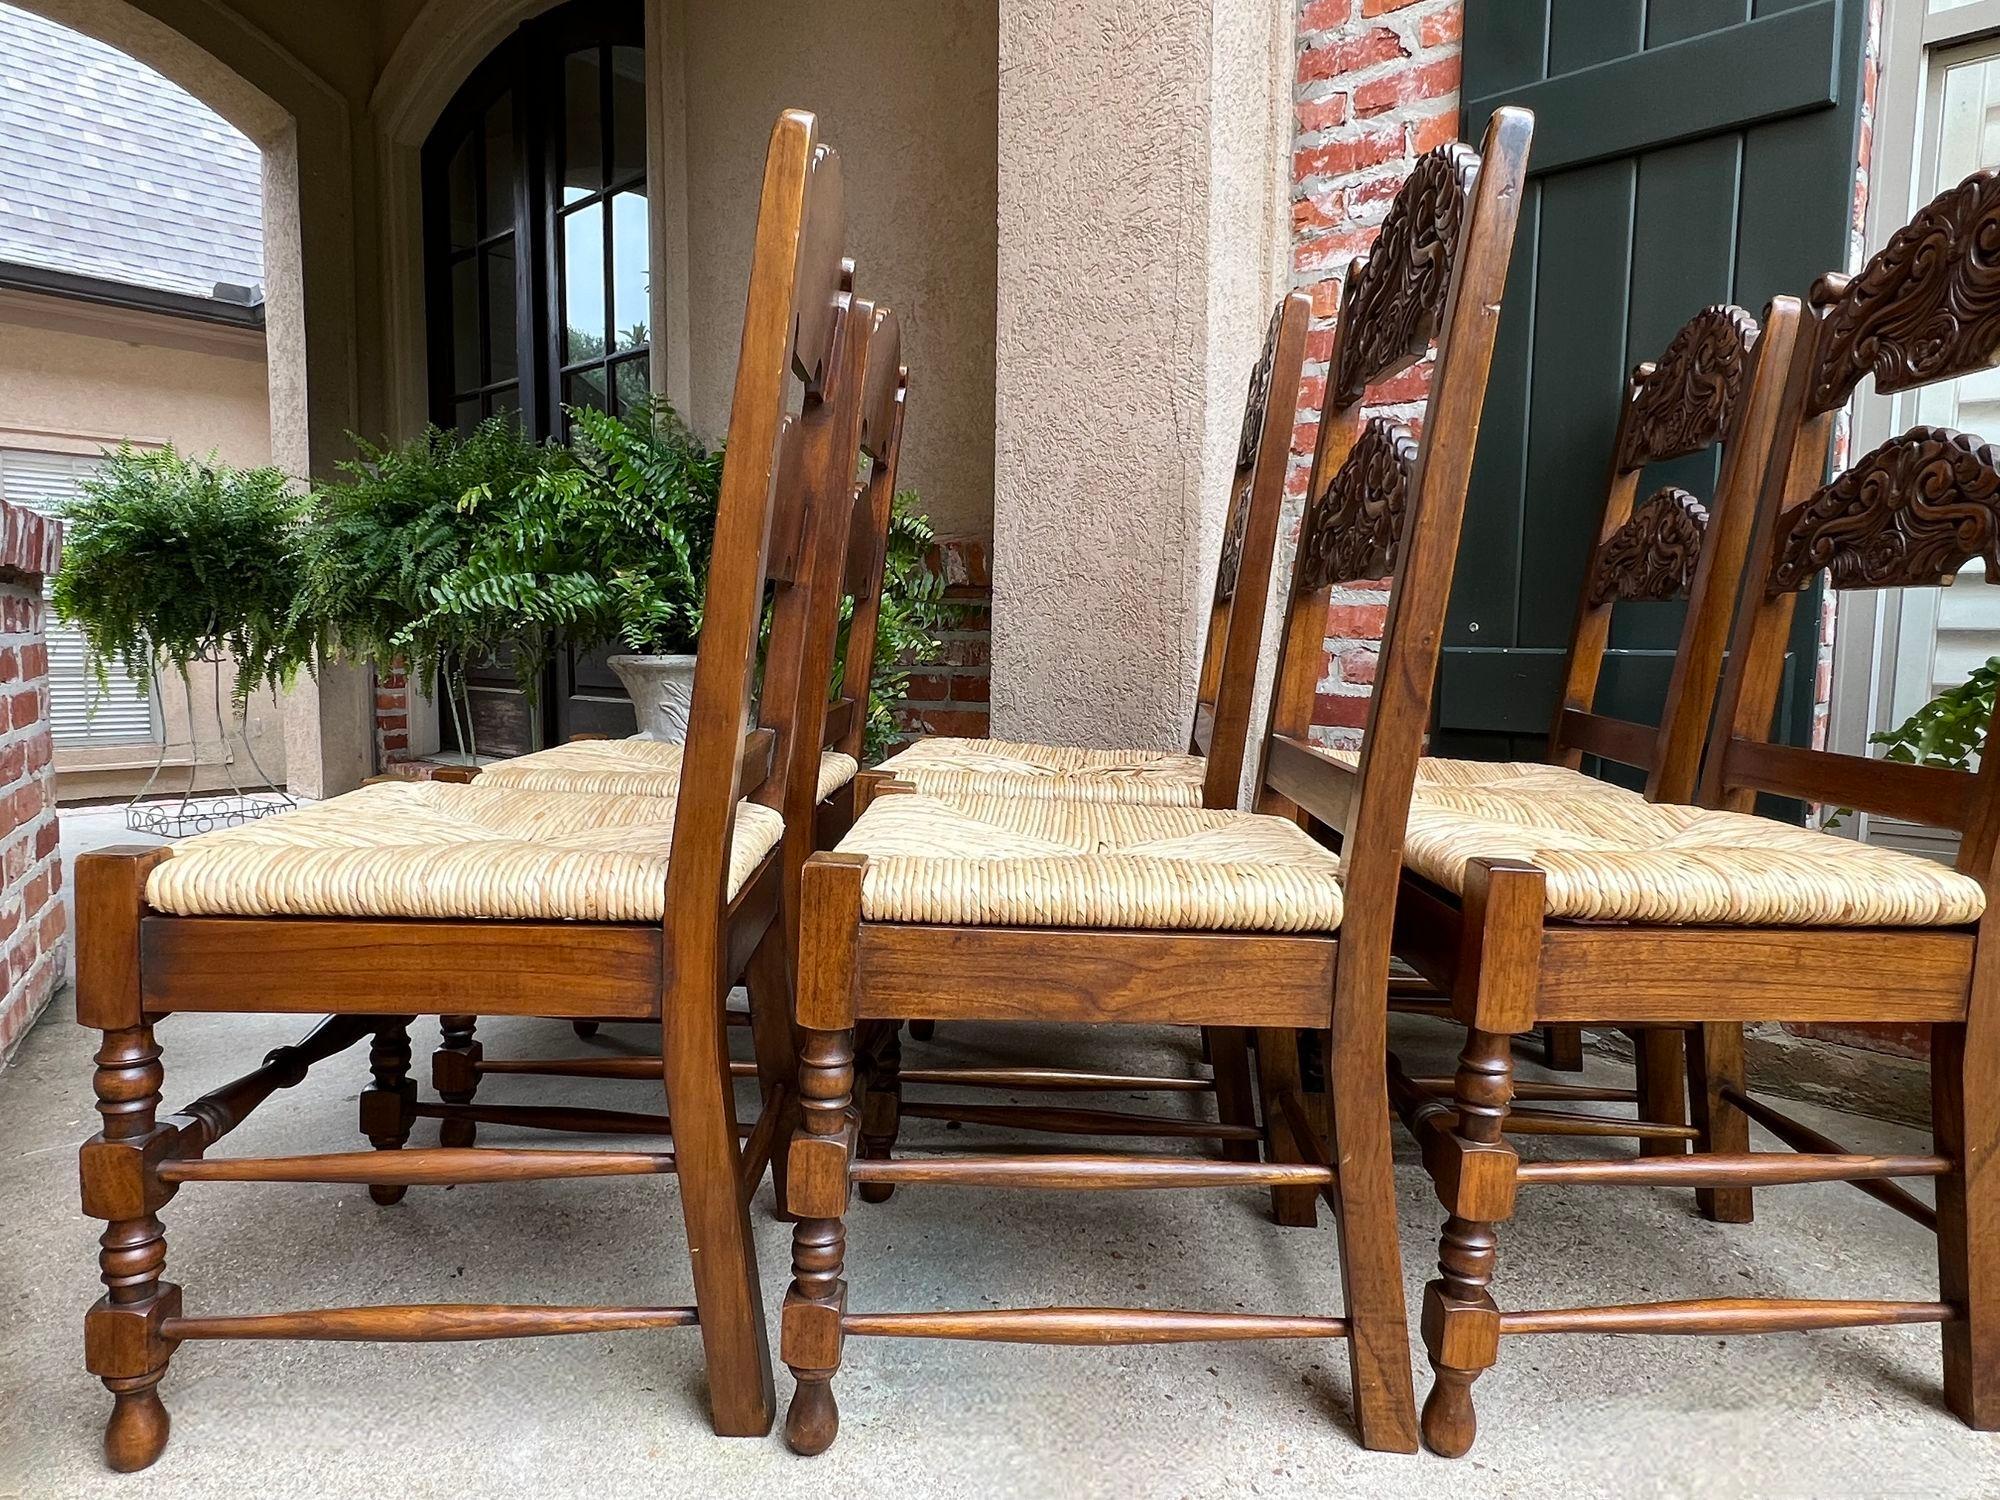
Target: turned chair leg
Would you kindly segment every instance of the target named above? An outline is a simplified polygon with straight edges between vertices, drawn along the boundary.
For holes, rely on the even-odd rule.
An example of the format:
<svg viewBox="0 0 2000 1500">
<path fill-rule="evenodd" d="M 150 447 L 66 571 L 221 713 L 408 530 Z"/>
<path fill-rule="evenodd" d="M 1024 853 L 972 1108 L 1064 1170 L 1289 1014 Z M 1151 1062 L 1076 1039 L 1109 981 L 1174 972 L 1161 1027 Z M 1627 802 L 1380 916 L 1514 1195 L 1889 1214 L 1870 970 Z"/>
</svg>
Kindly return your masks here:
<svg viewBox="0 0 2000 1500">
<path fill-rule="evenodd" d="M 1422 1321 L 1423 1340 L 1436 1377 L 1421 1414 L 1424 1443 L 1441 1456 L 1459 1458 L 1472 1447 L 1477 1427 L 1471 1388 L 1479 1375 L 1497 1362 L 1501 1319 L 1490 1289 L 1497 1257 L 1497 1224 L 1512 1216 L 1516 1155 L 1502 1133 L 1512 1093 L 1511 1036 L 1474 1030 L 1468 1034 L 1454 1081 L 1456 1122 L 1450 1139 L 1458 1154 L 1457 1179 L 1446 1188 L 1448 1217 L 1440 1239 L 1439 1277 L 1427 1284 Z"/>
<path fill-rule="evenodd" d="M 808 1032 L 801 1069 L 801 1126 L 791 1145 L 791 1208 L 798 1219 L 794 1230 L 793 1279 L 784 1298 L 781 1331 L 781 1356 L 797 1382 L 785 1425 L 786 1442 L 797 1453 L 809 1456 L 824 1452 L 838 1436 L 838 1409 L 831 1383 L 840 1365 L 847 1288 L 843 1278 L 844 1218 L 858 1127 L 853 1107 L 854 1063 L 852 1032 Z"/>
<path fill-rule="evenodd" d="M 360 1097 L 360 1128 L 377 1150 L 400 1150 L 408 1140 L 413 1122 L 417 1088 L 409 1076 L 412 1055 L 407 1017 L 376 1030 L 370 1056 L 372 1084 Z M 405 1185 L 374 1184 L 368 1189 L 373 1202 L 386 1206 L 400 1202 L 408 1190 Z"/>
<path fill-rule="evenodd" d="M 1943 1383 L 1947 1405 L 1966 1425 L 1981 1431 L 2000 1430 L 2000 1232 L 2000 1102 L 1994 1098 L 1993 1079 L 2000 1074 L 2000 1018 L 1977 975 L 1973 987 L 1973 1019 L 1967 1024 L 1935 1025 L 1931 1032 L 1934 1149 L 1953 1163 L 1953 1169 L 1936 1180 L 1940 1299 L 1953 1305 L 1958 1315 L 1943 1326 Z"/>
<path fill-rule="evenodd" d="M 433 1054 L 433 1085 L 443 1103 L 466 1106 L 472 1102 L 480 1080 L 479 1066 L 483 1058 L 483 1049 L 475 1036 L 477 1017 L 472 1015 L 448 1015 L 440 1017 L 441 1045 Z M 440 1121 L 439 1144 L 448 1147 L 460 1148 L 473 1146 L 476 1138 L 476 1124 L 470 1120 L 447 1119 Z"/>
<path fill-rule="evenodd" d="M 1688 1091 L 1693 1123 L 1700 1133 L 1694 1145 L 1698 1153 L 1741 1153 L 1749 1151 L 1749 1118 L 1728 1098 L 1731 1092 L 1740 1094 L 1745 1088 L 1743 1035 L 1740 1023 L 1707 1023 L 1685 1033 Z M 1697 1210 L 1706 1218 L 1721 1223 L 1750 1223 L 1754 1215 L 1752 1189 L 1745 1187 L 1714 1187 L 1696 1189 Z"/>
<path fill-rule="evenodd" d="M 159 1148 L 174 1131 L 155 1122 L 164 1072 L 150 1025 L 105 1032 L 95 1059 L 94 1089 L 103 1127 L 81 1150 L 83 1212 L 107 1221 L 98 1258 L 106 1294 L 87 1312 L 85 1326 L 86 1365 L 114 1397 L 103 1440 L 108 1466 L 120 1472 L 140 1471 L 158 1459 L 167 1443 L 170 1421 L 157 1389 L 166 1372 L 174 1344 L 162 1334 L 164 1322 L 180 1313 L 180 1288 L 161 1279 L 166 1257 L 165 1230 L 157 1214 L 172 1192 L 155 1174 Z"/>
</svg>

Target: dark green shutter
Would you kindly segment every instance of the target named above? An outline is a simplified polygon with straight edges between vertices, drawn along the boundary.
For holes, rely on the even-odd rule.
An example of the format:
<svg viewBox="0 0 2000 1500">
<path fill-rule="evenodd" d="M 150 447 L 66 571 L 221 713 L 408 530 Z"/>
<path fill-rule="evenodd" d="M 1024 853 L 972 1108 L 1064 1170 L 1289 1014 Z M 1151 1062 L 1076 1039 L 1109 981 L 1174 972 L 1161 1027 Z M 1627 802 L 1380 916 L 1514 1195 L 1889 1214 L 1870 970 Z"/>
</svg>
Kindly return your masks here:
<svg viewBox="0 0 2000 1500">
<path fill-rule="evenodd" d="M 1622 381 L 1636 362 L 1656 356 L 1680 324 L 1708 303 L 1734 301 L 1756 314 L 1775 293 L 1798 294 L 1849 258 L 1865 0 L 1467 0 L 1464 51 L 1465 135 L 1475 141 L 1494 107 L 1514 102 L 1537 112 L 1530 180 L 1478 453 L 1438 692 L 1437 753 L 1491 758 L 1539 758 L 1558 694 L 1575 604 L 1600 516 Z M 1680 605 L 1646 605 L 1618 612 L 1599 701 L 1605 712 L 1656 723 L 1681 619 Z M 1802 600 L 1781 717 L 1787 738 L 1802 739 L 1810 728 L 1817 596 Z M 1640 492 L 1671 481 L 1707 497 L 1715 462 L 1704 458 L 1657 467 Z"/>
</svg>

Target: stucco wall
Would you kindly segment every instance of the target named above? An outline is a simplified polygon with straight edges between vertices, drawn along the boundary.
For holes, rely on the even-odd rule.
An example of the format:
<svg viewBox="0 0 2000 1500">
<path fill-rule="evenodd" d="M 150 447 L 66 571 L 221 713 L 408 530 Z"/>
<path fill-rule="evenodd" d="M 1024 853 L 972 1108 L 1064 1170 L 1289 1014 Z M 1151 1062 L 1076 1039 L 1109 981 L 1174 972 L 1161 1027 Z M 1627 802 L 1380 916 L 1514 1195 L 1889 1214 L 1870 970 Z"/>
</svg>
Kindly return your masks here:
<svg viewBox="0 0 2000 1500">
<path fill-rule="evenodd" d="M 1026 739 L 1168 748 L 1185 744 L 1198 659 L 1197 601 L 1205 601 L 1221 528 L 1227 448 L 1240 427 L 1243 384 L 1277 290 L 1274 243 L 1281 205 L 1271 164 L 1285 155 L 1274 96 L 1289 76 L 1290 19 L 1266 0 L 1002 0 L 1000 35 L 1000 199 L 993 673 L 993 732 Z"/>
<path fill-rule="evenodd" d="M 759 173 L 772 120 L 787 105 L 812 109 L 842 156 L 858 290 L 898 308 L 913 388 L 901 471 L 943 533 L 985 537 L 992 529 L 996 230 L 996 0 L 943 0 L 914 6 L 905 0 L 687 0 L 685 43 L 690 416 L 699 431 L 714 437 L 724 428 L 740 333 Z"/>
<path fill-rule="evenodd" d="M 225 463 L 248 468 L 271 462 L 272 442 L 263 340 L 253 332 L 211 328 L 175 319 L 67 304 L 57 299 L 0 293 L 0 447 L 94 455 L 126 439 L 141 444 L 171 443 L 197 456 L 213 450 Z M 126 794 L 137 787 L 154 756 L 144 746 L 58 751 L 56 764 L 64 800 Z M 286 774 L 282 712 L 273 694 L 262 690 L 251 697 L 247 720 L 256 757 L 275 779 Z M 221 750 L 204 697 L 195 721 L 194 741 L 200 760 L 219 761 Z M 166 695 L 169 738 L 185 738 L 189 731 L 176 688 Z M 196 672 L 196 693 L 210 692 L 208 673 Z M 220 785 L 220 776 L 203 774 L 201 785 Z"/>
</svg>

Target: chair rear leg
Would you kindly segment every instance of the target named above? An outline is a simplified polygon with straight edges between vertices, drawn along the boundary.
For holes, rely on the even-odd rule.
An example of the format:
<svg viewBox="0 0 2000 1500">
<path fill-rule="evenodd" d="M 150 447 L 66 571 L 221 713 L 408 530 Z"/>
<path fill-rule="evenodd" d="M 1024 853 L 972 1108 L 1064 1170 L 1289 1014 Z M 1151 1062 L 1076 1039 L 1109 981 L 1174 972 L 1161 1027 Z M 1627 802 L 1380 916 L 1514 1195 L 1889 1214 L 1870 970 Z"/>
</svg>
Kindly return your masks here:
<svg viewBox="0 0 2000 1500">
<path fill-rule="evenodd" d="M 441 1044 L 433 1055 L 433 1086 L 446 1104 L 471 1104 L 479 1084 L 483 1048 L 475 1036 L 477 1017 L 472 1015 L 445 1015 L 440 1018 Z M 442 1146 L 460 1148 L 474 1145 L 477 1126 L 470 1120 L 447 1119 L 440 1122 L 439 1140 Z"/>
<path fill-rule="evenodd" d="M 773 922 L 753 953 L 745 975 L 762 1108 L 772 1108 L 775 1100 L 784 1112 L 771 1155 L 775 1215 L 789 1221 L 787 1181 L 789 1141 L 797 1123 L 797 1084 L 799 1064 L 790 972 L 785 952 L 785 932 L 782 922 Z"/>
<path fill-rule="evenodd" d="M 1385 1072 L 1386 1046 L 1376 1017 L 1369 1036 L 1351 1039 L 1335 1032 L 1326 1045 L 1331 1158 L 1337 1165 L 1336 1198 L 1340 1263 L 1356 1417 L 1363 1446 L 1377 1451 L 1416 1452 L 1418 1439 L 1393 1171 L 1393 1153 Z"/>
<path fill-rule="evenodd" d="M 1957 1308 L 1958 1317 L 1943 1326 L 1943 1381 L 1947 1404 L 1967 1425 L 1982 1431 L 2000 1430 L 2000 1101 L 1994 1098 L 1993 1080 L 2000 1075 L 2000 1012 L 1979 1002 L 1981 985 L 1975 980 L 1972 1022 L 1965 1025 L 1935 1025 L 1932 1034 L 1933 1131 L 1936 1150 L 1954 1163 L 1952 1171 L 1936 1180 L 1940 1298 Z"/>
<path fill-rule="evenodd" d="M 1695 1143 L 1698 1153 L 1741 1153 L 1749 1151 L 1749 1118 L 1730 1101 L 1726 1091 L 1742 1092 L 1745 1085 L 1743 1035 L 1740 1023 L 1707 1023 L 1685 1033 L 1689 1095 L 1695 1127 L 1701 1132 Z M 1752 1189 L 1745 1187 L 1719 1187 L 1696 1189 L 1697 1210 L 1706 1218 L 1721 1223 L 1749 1223 L 1754 1215 Z"/>
<path fill-rule="evenodd" d="M 1288 1090 L 1304 1101 L 1299 1060 L 1298 1038 L 1295 1030 L 1274 1028 L 1258 1030 L 1256 1079 L 1260 1098 L 1265 1154 L 1270 1161 L 1301 1162 L 1306 1161 L 1279 1100 Z M 1272 1189 L 1272 1213 L 1277 1223 L 1290 1227 L 1314 1227 L 1317 1223 L 1318 1191 L 1308 1187 Z"/>
<path fill-rule="evenodd" d="M 1553 1023 L 1539 1028 L 1545 1066 L 1554 1071 L 1579 1072 L 1583 1070 L 1583 1028 L 1571 1023 Z"/>
<path fill-rule="evenodd" d="M 1256 1090 L 1251 1071 L 1247 1029 L 1238 1027 L 1209 1027 L 1203 1029 L 1208 1060 L 1212 1070 L 1219 1123 L 1226 1125 L 1255 1128 L 1257 1122 L 1254 1099 Z M 1259 1155 L 1256 1143 L 1248 1140 L 1224 1142 L 1222 1154 L 1227 1160 L 1255 1161 Z"/>
<path fill-rule="evenodd" d="M 1654 1027 L 1634 1030 L 1631 1034 L 1634 1050 L 1638 1115 L 1644 1121 L 1685 1126 L 1688 1118 L 1688 1082 L 1684 1053 L 1683 1033 L 1679 1029 Z M 1670 1139 L 1644 1139 L 1639 1144 L 1639 1155 L 1648 1157 L 1686 1154 L 1687 1142 Z"/>
<path fill-rule="evenodd" d="M 872 1045 L 861 1100 L 859 1123 L 859 1153 L 866 1160 L 887 1160 L 891 1156 L 900 1131 L 900 1098 L 901 1024 L 891 1021 L 880 1026 Z M 894 1191 L 894 1184 L 868 1183 L 860 1186 L 859 1195 L 865 1203 L 877 1204 L 888 1201 Z"/>
<path fill-rule="evenodd" d="M 713 1431 L 722 1436 L 763 1436 L 770 1431 L 776 1409 L 765 1317 L 747 1203 L 738 1183 L 741 1161 L 723 1021 L 711 967 L 687 964 L 664 999 L 668 1019 L 663 1031 L 664 1070 L 675 1157 L 709 1384 Z"/>
<path fill-rule="evenodd" d="M 408 1140 L 413 1122 L 417 1088 L 409 1076 L 412 1055 L 407 1018 L 381 1027 L 375 1032 L 370 1055 L 371 1085 L 359 1098 L 360 1128 L 378 1151 L 400 1150 Z M 401 1201 L 408 1189 L 405 1185 L 372 1184 L 369 1189 L 372 1201 L 386 1207 Z"/>
</svg>

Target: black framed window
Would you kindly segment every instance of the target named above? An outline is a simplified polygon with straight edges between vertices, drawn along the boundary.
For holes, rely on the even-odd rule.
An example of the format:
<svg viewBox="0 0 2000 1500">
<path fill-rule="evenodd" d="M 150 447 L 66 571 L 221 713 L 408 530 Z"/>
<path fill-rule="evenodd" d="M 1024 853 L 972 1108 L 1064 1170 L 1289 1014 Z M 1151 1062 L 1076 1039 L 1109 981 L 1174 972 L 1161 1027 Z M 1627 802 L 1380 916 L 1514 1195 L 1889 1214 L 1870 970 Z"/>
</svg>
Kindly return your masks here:
<svg viewBox="0 0 2000 1500">
<path fill-rule="evenodd" d="M 640 47 L 614 43 L 576 47 L 563 58 L 564 126 L 556 142 L 555 262 L 558 266 L 556 324 L 562 331 L 559 368 L 561 399 L 565 405 L 621 411 L 647 397 L 650 375 L 649 229 L 647 192 L 644 57 Z"/>
<path fill-rule="evenodd" d="M 474 73 L 440 117 L 422 152 L 431 421 L 463 432 L 495 413 L 514 413 L 534 438 L 567 437 L 566 405 L 621 412 L 648 397 L 651 370 L 650 253 L 643 17 L 638 0 L 577 0 L 517 29 Z M 535 703 L 518 688 L 510 662 L 487 663 L 467 671 L 468 705 L 480 753 L 517 754 L 580 732 L 629 733 L 636 727 L 628 699 L 598 652 L 561 650 Z M 443 715 L 445 749 L 461 749 L 454 717 Z"/>
<path fill-rule="evenodd" d="M 606 5 L 579 0 L 519 29 L 473 75 L 441 117 L 424 149 L 431 414 L 437 425 L 464 430 L 496 412 L 516 412 L 535 437 L 565 436 L 564 404 L 620 411 L 646 398 L 651 382 L 650 252 L 643 24 L 637 3 Z"/>
</svg>

